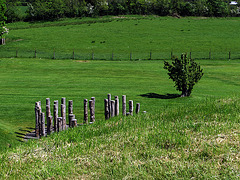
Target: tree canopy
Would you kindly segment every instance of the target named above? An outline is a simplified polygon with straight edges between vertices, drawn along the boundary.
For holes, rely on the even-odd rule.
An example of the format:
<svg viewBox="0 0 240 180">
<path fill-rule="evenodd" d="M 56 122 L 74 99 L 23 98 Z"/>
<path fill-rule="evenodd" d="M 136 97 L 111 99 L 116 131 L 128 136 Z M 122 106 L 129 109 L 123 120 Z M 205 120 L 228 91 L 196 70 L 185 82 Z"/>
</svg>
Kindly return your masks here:
<svg viewBox="0 0 240 180">
<path fill-rule="evenodd" d="M 7 0 L 7 16 L 9 17 L 9 21 L 11 21 L 15 18 L 16 20 L 24 17 L 17 18 L 14 13 L 18 12 L 15 10 L 16 6 L 28 6 L 28 9 L 25 14 L 24 20 L 43 20 L 56 19 L 64 17 L 79 17 L 92 16 L 115 15 L 137 14 L 144 15 L 155 15 L 164 16 L 168 15 L 177 14 L 181 16 L 235 16 L 239 15 L 239 10 L 233 10 L 239 7 L 235 6 L 230 6 L 229 1 L 221 0 L 70 0 L 27 0 L 19 2 L 16 0 Z M 1 0 L 2 3 L 5 0 Z"/>
<path fill-rule="evenodd" d="M 186 54 L 182 54 L 180 59 L 176 57 L 175 56 L 172 60 L 172 64 L 171 64 L 166 61 L 164 61 L 164 69 L 167 69 L 169 73 L 168 74 L 170 79 L 172 79 L 175 83 L 175 85 L 176 89 L 182 92 L 181 97 L 190 96 L 191 93 L 193 89 L 193 86 L 202 78 L 203 74 L 203 69 L 201 69 L 199 64 L 198 64 L 192 59 L 188 58 Z"/>
<path fill-rule="evenodd" d="M 5 23 L 5 22 L 7 19 L 5 15 L 6 7 L 6 1 L 4 0 L 0 0 L 0 35 L 2 36 L 4 33 L 6 29 L 5 27 L 4 29 Z"/>
</svg>

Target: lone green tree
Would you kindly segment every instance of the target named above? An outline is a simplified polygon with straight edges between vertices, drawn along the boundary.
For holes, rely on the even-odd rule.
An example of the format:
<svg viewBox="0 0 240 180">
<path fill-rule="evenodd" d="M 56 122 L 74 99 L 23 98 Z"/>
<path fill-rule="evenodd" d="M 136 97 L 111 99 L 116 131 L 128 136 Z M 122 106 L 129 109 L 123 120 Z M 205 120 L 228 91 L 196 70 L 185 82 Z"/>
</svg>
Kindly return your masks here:
<svg viewBox="0 0 240 180">
<path fill-rule="evenodd" d="M 202 78 L 203 74 L 203 69 L 201 69 L 200 65 L 197 63 L 192 59 L 188 58 L 186 54 L 182 54 L 180 59 L 177 57 L 173 57 L 172 60 L 172 64 L 166 61 L 164 61 L 164 69 L 167 69 L 169 73 L 168 74 L 170 79 L 172 79 L 175 83 L 175 85 L 176 89 L 182 92 L 181 97 L 190 96 L 191 93 L 193 89 L 193 86 Z"/>
</svg>

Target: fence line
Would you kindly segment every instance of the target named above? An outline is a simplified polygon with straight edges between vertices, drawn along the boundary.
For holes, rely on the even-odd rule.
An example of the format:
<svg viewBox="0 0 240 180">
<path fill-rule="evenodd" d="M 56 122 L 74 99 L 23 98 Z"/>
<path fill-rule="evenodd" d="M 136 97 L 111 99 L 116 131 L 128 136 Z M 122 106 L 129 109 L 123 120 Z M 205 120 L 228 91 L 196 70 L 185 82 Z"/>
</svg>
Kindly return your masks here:
<svg viewBox="0 0 240 180">
<path fill-rule="evenodd" d="M 178 51 L 170 50 L 169 52 L 165 51 L 154 51 L 136 52 L 132 51 L 126 52 L 127 51 L 122 52 L 118 51 L 101 52 L 92 50 L 86 51 L 88 50 L 79 50 L 75 49 L 65 52 L 58 50 L 57 52 L 55 48 L 51 50 L 37 49 L 28 50 L 19 48 L 7 48 L 4 47 L 0 49 L 0 58 L 14 58 L 12 57 L 21 58 L 32 58 L 55 59 L 63 59 L 86 60 L 160 60 L 171 59 L 175 55 L 180 57 L 181 53 L 187 51 L 182 51 L 182 52 Z M 189 57 L 196 59 L 223 60 L 236 59 L 240 59 L 240 52 L 236 51 L 228 50 L 219 52 L 217 51 L 212 51 L 210 48 L 209 51 L 196 51 L 190 50 L 188 53 Z"/>
<path fill-rule="evenodd" d="M 50 98 L 46 98 L 46 113 L 42 112 L 41 101 L 35 102 L 35 129 L 34 138 L 38 138 L 49 135 L 54 132 L 58 132 L 66 130 L 66 129 L 75 127 L 79 125 L 87 124 L 91 124 L 95 122 L 95 97 L 92 97 L 91 100 L 84 99 L 84 114 L 82 123 L 78 123 L 76 118 L 74 113 L 73 115 L 73 100 L 68 100 L 68 124 L 66 118 L 67 115 L 66 110 L 66 98 L 62 97 L 61 100 L 61 117 L 59 117 L 58 106 L 58 100 L 55 100 L 53 106 L 53 117 L 51 114 L 50 102 Z M 106 121 L 112 117 L 119 116 L 119 99 L 117 95 L 113 101 L 111 98 L 111 94 L 108 94 L 108 98 L 104 99 L 105 119 Z M 126 95 L 122 95 L 122 108 L 123 106 L 122 115 L 124 116 L 129 115 L 133 116 L 133 101 L 129 99 L 129 112 L 126 112 Z M 136 114 L 140 113 L 140 103 L 136 103 Z M 90 122 L 87 121 L 90 114 Z M 44 122 L 46 118 L 47 122 Z M 27 135 L 28 139 L 30 135 Z M 47 127 L 44 126 L 47 124 Z M 88 109 L 89 106 L 89 111 Z"/>
</svg>

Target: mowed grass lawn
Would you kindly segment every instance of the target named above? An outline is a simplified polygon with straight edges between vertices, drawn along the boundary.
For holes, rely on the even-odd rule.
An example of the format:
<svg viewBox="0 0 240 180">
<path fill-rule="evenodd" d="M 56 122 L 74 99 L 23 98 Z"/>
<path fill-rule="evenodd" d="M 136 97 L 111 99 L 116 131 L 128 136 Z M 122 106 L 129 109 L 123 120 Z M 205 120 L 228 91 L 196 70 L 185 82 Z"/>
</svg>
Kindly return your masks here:
<svg viewBox="0 0 240 180">
<path fill-rule="evenodd" d="M 150 113 L 160 112 L 175 107 L 181 108 L 204 102 L 208 98 L 218 99 L 218 98 L 239 96 L 240 60 L 230 61 L 200 61 L 201 65 L 204 70 L 204 75 L 201 81 L 195 86 L 191 97 L 187 98 L 170 98 L 180 93 L 175 90 L 173 82 L 168 77 L 166 70 L 163 69 L 163 61 L 138 61 L 130 62 L 120 61 L 116 62 L 110 61 L 88 61 L 66 60 L 23 59 L 14 58 L 12 59 L 0 59 L 0 77 L 1 82 L 0 89 L 0 110 L 0 135 L 1 150 L 14 144 L 23 137 L 26 132 L 34 128 L 34 105 L 36 101 L 42 101 L 44 110 L 45 98 L 51 98 L 51 106 L 54 100 L 60 100 L 62 96 L 74 101 L 74 112 L 79 123 L 83 121 L 83 100 L 86 98 L 96 97 L 96 120 L 104 118 L 104 100 L 109 92 L 113 96 L 117 95 L 121 98 L 122 95 L 127 95 L 127 100 L 134 100 L 134 104 L 138 102 L 141 103 L 141 110 L 145 110 Z"/>
<path fill-rule="evenodd" d="M 151 50 L 153 59 L 160 59 L 169 58 L 172 50 L 176 55 L 183 52 L 192 52 L 192 57 L 204 58 L 208 58 L 211 50 L 211 58 L 215 59 L 219 58 L 223 59 L 228 57 L 228 52 L 232 51 L 232 58 L 240 58 L 239 50 L 240 38 L 238 34 L 240 26 L 240 18 L 212 18 L 186 17 L 179 19 L 171 17 L 143 16 L 131 16 L 109 17 L 104 16 L 99 18 L 67 19 L 51 22 L 39 22 L 31 23 L 23 22 L 11 23 L 6 26 L 10 28 L 10 32 L 7 38 L 7 46 L 1 47 L 3 54 L 8 57 L 17 55 L 15 52 L 18 48 L 18 56 L 27 57 L 34 57 L 34 50 L 36 49 L 39 57 L 52 58 L 54 50 L 56 53 L 56 58 L 71 58 L 74 49 L 76 58 L 81 59 L 81 58 L 88 59 L 92 58 L 91 53 L 94 52 L 96 59 L 110 59 L 113 52 L 115 60 L 122 59 L 128 59 L 132 51 L 132 59 L 149 59 Z M 7 51 L 8 48 L 12 51 Z"/>
</svg>

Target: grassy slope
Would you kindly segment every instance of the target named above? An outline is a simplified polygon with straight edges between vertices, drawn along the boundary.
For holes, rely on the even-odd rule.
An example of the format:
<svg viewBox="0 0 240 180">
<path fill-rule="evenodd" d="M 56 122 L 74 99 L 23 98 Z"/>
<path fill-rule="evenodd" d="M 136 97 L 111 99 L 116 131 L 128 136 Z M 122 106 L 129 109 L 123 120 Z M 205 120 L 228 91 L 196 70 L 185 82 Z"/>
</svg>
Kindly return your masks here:
<svg viewBox="0 0 240 180">
<path fill-rule="evenodd" d="M 238 52 L 240 39 L 238 35 L 239 24 L 240 18 L 197 18 L 193 17 L 178 19 L 167 17 L 160 17 L 148 16 L 146 17 L 138 16 L 119 18 L 105 17 L 97 19 L 78 19 L 64 20 L 56 22 L 34 23 L 19 23 L 9 24 L 10 32 L 6 48 L 20 48 L 19 55 L 21 55 L 21 49 L 30 50 L 36 49 L 40 51 L 48 52 L 48 57 L 52 57 L 53 49 L 58 53 L 69 53 L 69 59 L 74 48 L 77 54 L 86 53 L 93 51 L 97 53 L 105 53 L 109 57 L 113 50 L 116 53 L 122 53 L 122 59 L 128 58 L 130 51 L 133 51 L 133 58 L 148 58 L 150 49 L 153 53 L 153 58 L 158 58 L 162 56 L 169 57 L 172 49 L 175 53 L 189 52 L 191 50 L 195 52 L 195 56 L 201 55 L 200 51 L 204 57 L 208 57 L 209 50 L 213 51 L 212 57 L 216 56 L 225 57 L 228 51 Z M 34 54 L 29 52 L 29 56 Z M 158 53 L 164 53 L 159 56 Z"/>
<path fill-rule="evenodd" d="M 40 100 L 45 104 L 45 98 L 50 97 L 51 101 L 65 97 L 69 100 L 74 100 L 74 112 L 81 122 L 83 115 L 83 99 L 96 96 L 97 119 L 103 118 L 103 99 L 106 98 L 107 93 L 120 96 L 126 94 L 128 100 L 133 99 L 135 103 L 140 101 L 142 109 L 151 112 L 175 106 L 181 106 L 191 104 L 198 104 L 207 97 L 213 97 L 218 98 L 227 97 L 239 94 L 239 65 L 240 61 L 201 61 L 205 73 L 202 80 L 195 86 L 192 97 L 183 99 L 163 99 L 169 97 L 165 94 L 174 94 L 178 93 L 173 86 L 173 83 L 168 78 L 166 72 L 163 68 L 163 61 L 157 61 L 114 62 L 98 61 L 92 61 L 86 62 L 67 60 L 50 60 L 28 59 L 1 59 L 0 64 L 1 70 L 0 74 L 1 80 L 0 92 L 1 109 L 0 118 L 1 148 L 5 148 L 9 144 L 15 143 L 17 138 L 19 141 L 21 136 L 34 126 L 34 102 Z"/>
<path fill-rule="evenodd" d="M 194 178 L 199 179 L 238 179 L 240 170 L 239 151 L 240 144 L 239 113 L 239 98 L 232 98 L 217 100 L 212 99 L 204 101 L 204 103 L 195 104 L 181 108 L 175 108 L 157 113 L 124 118 L 114 118 L 108 121 L 101 120 L 92 125 L 75 128 L 58 134 L 54 134 L 50 137 L 36 142 L 35 141 L 21 146 L 12 151 L 0 155 L 1 174 L 0 178 L 5 179 L 9 178 L 24 179 L 34 179 L 38 178 L 45 179 L 49 178 L 66 179 L 126 179 L 130 178 L 151 179 L 190 179 Z"/>
</svg>

